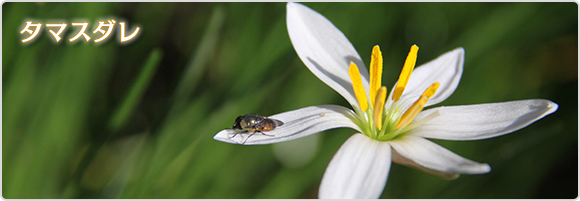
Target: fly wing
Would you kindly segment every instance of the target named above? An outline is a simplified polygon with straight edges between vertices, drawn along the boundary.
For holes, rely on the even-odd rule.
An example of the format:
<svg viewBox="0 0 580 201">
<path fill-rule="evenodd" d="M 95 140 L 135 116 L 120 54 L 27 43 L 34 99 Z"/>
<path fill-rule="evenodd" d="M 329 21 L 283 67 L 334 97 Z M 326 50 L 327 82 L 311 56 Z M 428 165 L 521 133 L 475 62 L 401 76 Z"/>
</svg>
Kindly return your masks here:
<svg viewBox="0 0 580 201">
<path fill-rule="evenodd" d="M 271 119 L 275 124 L 277 126 L 282 126 L 284 123 L 282 121 L 275 119 Z"/>
</svg>

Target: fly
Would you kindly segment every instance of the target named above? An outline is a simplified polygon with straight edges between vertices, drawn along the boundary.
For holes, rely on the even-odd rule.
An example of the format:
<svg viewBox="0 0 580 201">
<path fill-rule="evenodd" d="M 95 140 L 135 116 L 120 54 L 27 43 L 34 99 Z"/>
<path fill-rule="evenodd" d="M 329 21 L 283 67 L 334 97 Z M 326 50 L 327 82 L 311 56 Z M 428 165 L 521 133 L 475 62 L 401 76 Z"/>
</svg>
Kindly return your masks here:
<svg viewBox="0 0 580 201">
<path fill-rule="evenodd" d="M 265 117 L 254 114 L 248 114 L 237 117 L 232 128 L 232 129 L 236 131 L 234 135 L 229 138 L 233 138 L 239 134 L 248 133 L 252 132 L 243 142 L 244 145 L 248 138 L 252 136 L 257 133 L 261 133 L 263 135 L 267 136 L 274 137 L 274 135 L 269 135 L 262 132 L 265 131 L 270 131 L 284 124 L 282 121 L 275 119 Z"/>
</svg>

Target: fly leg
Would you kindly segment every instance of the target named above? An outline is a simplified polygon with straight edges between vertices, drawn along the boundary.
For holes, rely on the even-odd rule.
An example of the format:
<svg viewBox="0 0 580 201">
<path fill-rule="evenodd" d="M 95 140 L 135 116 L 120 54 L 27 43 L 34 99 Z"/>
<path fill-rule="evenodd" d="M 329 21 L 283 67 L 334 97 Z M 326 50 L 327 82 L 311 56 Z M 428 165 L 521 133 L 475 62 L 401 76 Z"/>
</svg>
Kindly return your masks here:
<svg viewBox="0 0 580 201">
<path fill-rule="evenodd" d="M 251 134 L 244 140 L 242 144 L 245 144 L 247 140 L 257 132 L 260 132 L 256 130 L 257 131 L 255 131 Z"/>
<path fill-rule="evenodd" d="M 229 139 L 231 139 L 233 138 L 242 132 L 237 132 L 233 136 L 229 136 Z M 243 132 L 243 131 L 242 131 Z"/>
<path fill-rule="evenodd" d="M 243 135 L 241 134 L 246 133 L 250 131 L 244 130 L 240 131 L 237 131 L 236 134 L 235 132 L 233 136 L 229 136 L 229 139 L 233 139 L 234 138 L 238 135 L 239 135 L 243 138 L 241 139 L 244 139 Z M 247 141 L 247 138 L 246 139 Z M 245 144 L 245 141 L 244 142 Z"/>
<path fill-rule="evenodd" d="M 263 133 L 262 131 L 257 130 L 253 132 L 251 133 L 253 134 L 251 134 L 244 140 L 242 144 L 245 144 L 248 139 L 252 136 L 258 132 L 262 134 L 263 135 L 271 137 L 273 137 L 276 135 L 271 135 Z"/>
</svg>

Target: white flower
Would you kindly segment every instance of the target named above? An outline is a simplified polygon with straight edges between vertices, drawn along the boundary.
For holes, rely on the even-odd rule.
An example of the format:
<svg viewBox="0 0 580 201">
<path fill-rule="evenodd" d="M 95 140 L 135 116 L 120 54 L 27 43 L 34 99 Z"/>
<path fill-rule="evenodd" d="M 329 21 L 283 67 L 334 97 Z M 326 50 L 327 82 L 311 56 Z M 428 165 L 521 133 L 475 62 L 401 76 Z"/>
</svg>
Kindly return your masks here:
<svg viewBox="0 0 580 201">
<path fill-rule="evenodd" d="M 386 87 L 381 86 L 382 56 L 378 45 L 373 48 L 369 75 L 360 57 L 346 37 L 329 21 L 323 16 L 307 7 L 297 3 L 287 3 L 287 25 L 290 38 L 297 53 L 306 66 L 321 80 L 340 94 L 350 103 L 354 110 L 335 105 L 312 106 L 275 115 L 268 117 L 283 121 L 285 125 L 252 136 L 238 135 L 232 138 L 229 129 L 221 130 L 213 139 L 230 143 L 241 143 L 245 141 L 244 145 L 267 144 L 287 141 L 314 134 L 325 130 L 342 127 L 352 128 L 358 131 L 345 142 L 334 156 L 324 174 L 319 191 L 319 198 L 378 198 L 384 189 L 392 161 L 401 164 L 416 168 L 443 178 L 454 178 L 461 174 L 482 174 L 490 171 L 490 165 L 475 162 L 464 158 L 426 139 L 463 140 L 476 140 L 500 136 L 520 129 L 557 110 L 558 105 L 548 100 L 535 99 L 498 103 L 460 106 L 439 107 L 422 111 L 424 107 L 440 103 L 453 93 L 459 82 L 463 68 L 464 48 L 458 48 L 414 69 L 418 47 L 412 46 L 399 79 L 387 98 Z"/>
</svg>

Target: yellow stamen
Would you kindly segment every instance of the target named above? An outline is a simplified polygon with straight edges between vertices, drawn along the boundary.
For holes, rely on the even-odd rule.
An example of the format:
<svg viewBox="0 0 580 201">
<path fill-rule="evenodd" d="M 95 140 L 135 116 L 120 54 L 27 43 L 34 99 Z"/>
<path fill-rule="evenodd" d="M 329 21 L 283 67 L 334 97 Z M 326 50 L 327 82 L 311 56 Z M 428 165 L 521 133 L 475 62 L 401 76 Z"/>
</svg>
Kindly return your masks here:
<svg viewBox="0 0 580 201">
<path fill-rule="evenodd" d="M 413 44 L 404 64 L 404 66 L 399 78 L 396 88 L 394 90 L 392 98 L 395 102 L 399 100 L 405 88 L 413 70 L 415 66 L 416 60 L 417 58 L 418 46 L 414 45 Z"/>
<path fill-rule="evenodd" d="M 352 81 L 353 89 L 355 93 L 356 98 L 359 104 L 360 108 L 363 112 L 367 110 L 368 109 L 368 105 L 367 98 L 364 87 L 363 87 L 361 78 L 360 73 L 357 66 L 352 61 L 350 62 L 349 73 L 350 77 Z"/>
<path fill-rule="evenodd" d="M 403 114 L 399 120 L 399 121 L 395 127 L 395 129 L 399 129 L 399 128 L 407 126 L 416 116 L 419 112 L 421 112 L 427 102 L 435 93 L 440 84 L 438 83 L 440 82 L 435 82 L 430 86 L 414 104 Z"/>
<path fill-rule="evenodd" d="M 374 107 L 375 103 L 375 98 L 379 89 L 381 86 L 381 81 L 383 66 L 383 61 L 382 54 L 378 45 L 376 45 L 373 47 L 370 66 L 370 93 L 371 107 Z"/>
<path fill-rule="evenodd" d="M 381 130 L 382 128 L 382 114 L 385 103 L 387 88 L 384 86 L 377 91 L 376 100 L 374 101 L 375 105 L 374 103 L 373 119 L 378 129 Z"/>
</svg>

